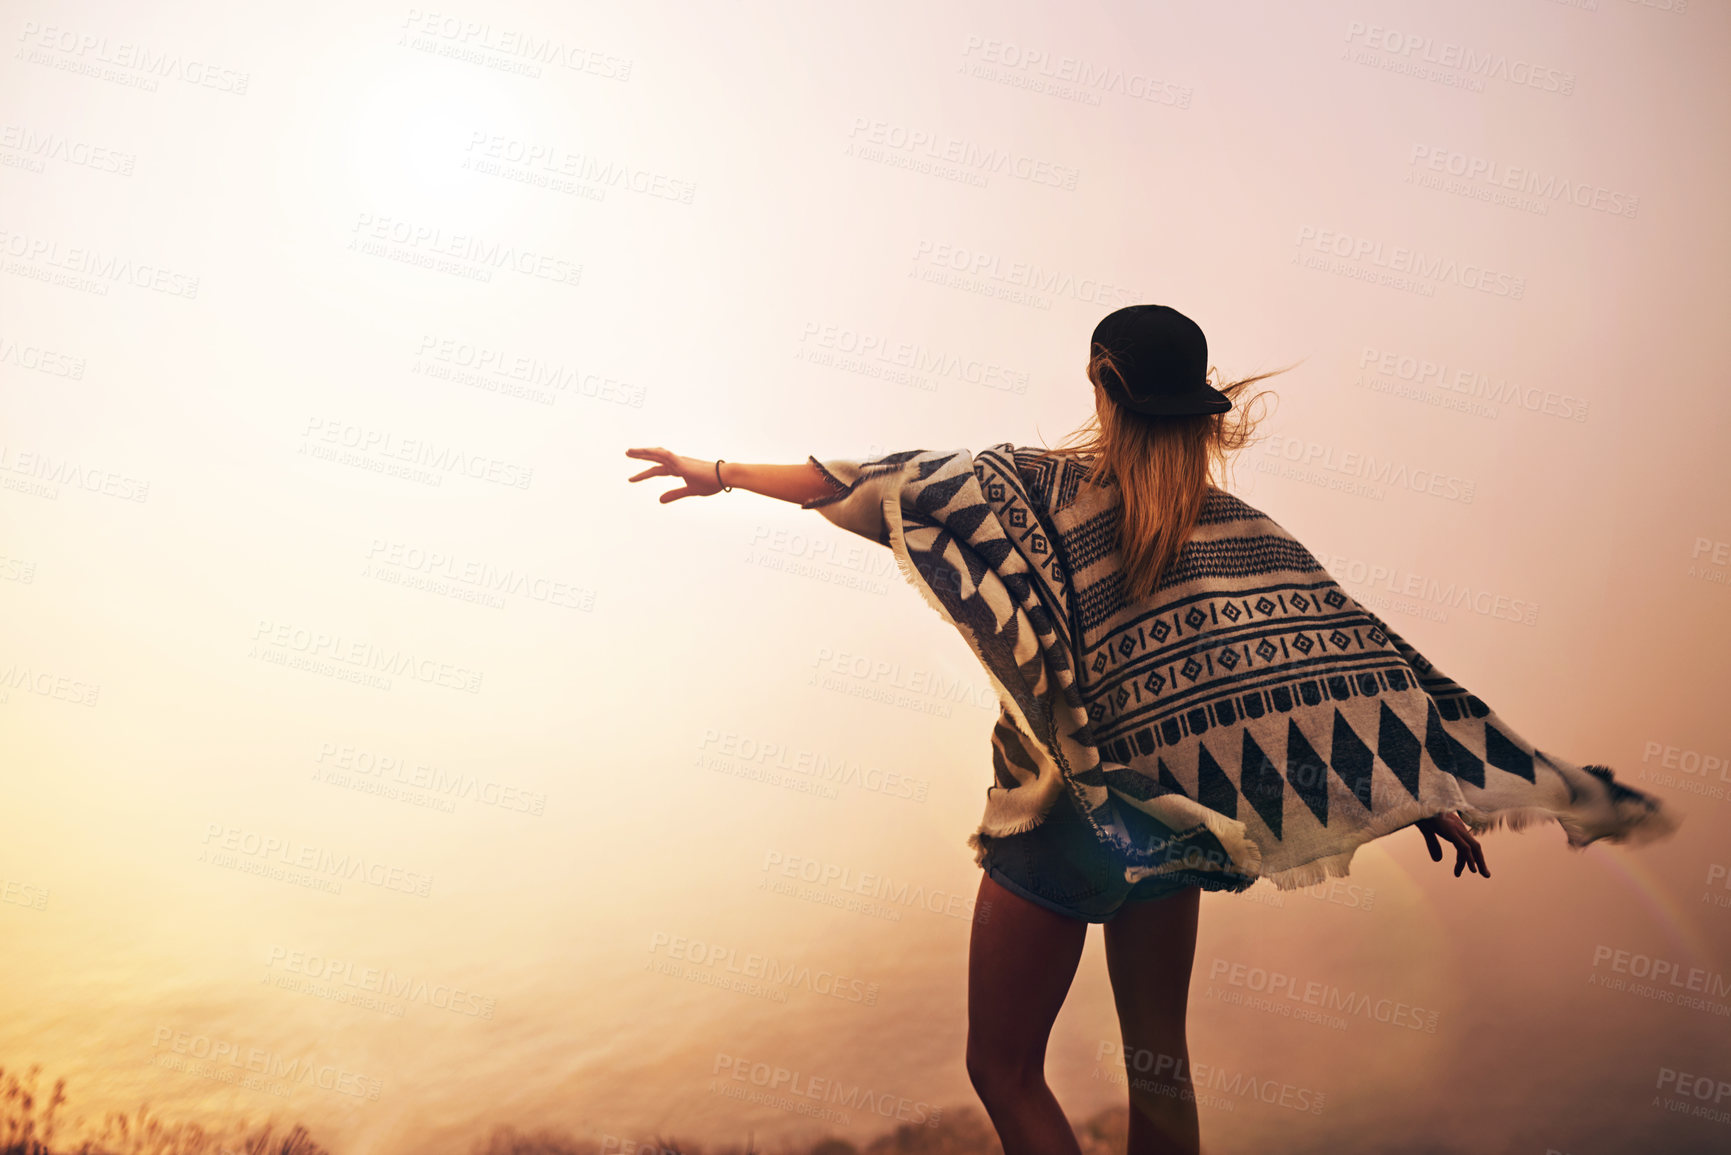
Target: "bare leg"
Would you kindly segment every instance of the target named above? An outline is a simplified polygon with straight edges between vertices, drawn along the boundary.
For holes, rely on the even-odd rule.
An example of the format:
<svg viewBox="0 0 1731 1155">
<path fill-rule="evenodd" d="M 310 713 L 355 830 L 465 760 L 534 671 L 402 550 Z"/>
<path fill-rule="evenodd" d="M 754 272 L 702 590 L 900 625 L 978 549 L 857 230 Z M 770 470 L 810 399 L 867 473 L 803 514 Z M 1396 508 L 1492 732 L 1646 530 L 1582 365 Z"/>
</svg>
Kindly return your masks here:
<svg viewBox="0 0 1731 1155">
<path fill-rule="evenodd" d="M 1044 1079 L 1044 1059 L 1050 1031 L 1073 980 L 1085 942 L 1088 923 L 1051 912 L 1004 889 L 983 872 L 971 932 L 969 960 L 967 1071 L 999 1136 L 1005 1155 L 1081 1155 L 1075 1134 Z"/>
<path fill-rule="evenodd" d="M 1186 1031 L 1186 1014 L 1199 914 L 1199 888 L 1190 887 L 1163 898 L 1126 904 L 1105 926 L 1105 950 L 1122 1034 L 1130 1092 L 1129 1155 L 1197 1155 L 1200 1149 L 1198 1116 L 1189 1071 Z"/>
</svg>

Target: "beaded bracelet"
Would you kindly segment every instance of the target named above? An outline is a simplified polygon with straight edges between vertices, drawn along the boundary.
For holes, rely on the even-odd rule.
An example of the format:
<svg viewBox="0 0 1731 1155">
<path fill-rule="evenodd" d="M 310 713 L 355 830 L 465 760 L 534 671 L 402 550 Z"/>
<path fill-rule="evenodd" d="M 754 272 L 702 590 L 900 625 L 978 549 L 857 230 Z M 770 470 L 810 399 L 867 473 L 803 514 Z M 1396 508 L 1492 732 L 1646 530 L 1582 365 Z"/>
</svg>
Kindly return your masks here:
<svg viewBox="0 0 1731 1155">
<path fill-rule="evenodd" d="M 720 473 L 719 467 L 723 459 L 717 459 L 715 469 L 717 482 L 723 491 L 730 492 L 733 487 L 725 485 L 722 481 Z"/>
</svg>

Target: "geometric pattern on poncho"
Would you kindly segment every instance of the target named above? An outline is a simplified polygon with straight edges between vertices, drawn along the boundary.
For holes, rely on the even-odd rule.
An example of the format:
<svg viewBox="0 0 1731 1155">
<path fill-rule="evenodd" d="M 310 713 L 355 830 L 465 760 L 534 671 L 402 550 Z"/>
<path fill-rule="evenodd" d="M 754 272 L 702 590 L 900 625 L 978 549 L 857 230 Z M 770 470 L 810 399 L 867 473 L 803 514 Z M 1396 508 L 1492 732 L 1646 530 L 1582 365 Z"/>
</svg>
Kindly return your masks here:
<svg viewBox="0 0 1731 1155">
<path fill-rule="evenodd" d="M 832 493 L 808 503 L 837 524 L 891 547 L 905 578 L 967 639 L 998 691 L 1004 707 L 992 735 L 994 776 L 985 815 L 969 842 L 982 859 L 989 839 L 1036 826 L 1066 786 L 1101 843 L 1121 860 L 1128 880 L 1155 875 L 1213 890 L 1242 890 L 1262 875 L 1287 888 L 1345 872 L 1355 846 L 1429 815 L 1455 809 L 1479 830 L 1554 818 L 1577 848 L 1597 839 L 1644 841 L 1676 828 L 1655 798 L 1623 785 L 1604 766 L 1579 766 L 1534 748 L 1479 698 L 1441 673 L 1386 623 L 1351 597 L 1293 535 L 1240 498 L 1211 487 L 1195 531 L 1155 591 L 1139 605 L 1126 605 L 1116 543 L 1120 512 L 1115 487 L 1086 484 L 1086 464 L 1003 443 L 978 452 L 906 450 L 865 461 L 810 459 L 831 483 Z"/>
</svg>

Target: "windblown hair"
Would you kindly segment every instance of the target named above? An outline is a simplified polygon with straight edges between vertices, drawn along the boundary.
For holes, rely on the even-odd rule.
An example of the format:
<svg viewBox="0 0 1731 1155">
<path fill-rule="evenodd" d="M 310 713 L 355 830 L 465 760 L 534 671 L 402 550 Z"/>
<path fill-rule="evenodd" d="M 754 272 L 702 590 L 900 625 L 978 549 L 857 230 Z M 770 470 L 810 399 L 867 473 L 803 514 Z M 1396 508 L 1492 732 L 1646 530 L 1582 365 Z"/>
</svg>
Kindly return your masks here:
<svg viewBox="0 0 1731 1155">
<path fill-rule="evenodd" d="M 1097 345 L 1085 371 L 1095 386 L 1096 413 L 1053 447 L 1043 447 L 1040 457 L 1070 456 L 1090 466 L 1085 481 L 1097 485 L 1118 485 L 1122 502 L 1118 533 L 1127 602 L 1140 602 L 1156 590 L 1194 529 L 1210 487 L 1223 489 L 1232 454 L 1252 443 L 1260 416 L 1249 413 L 1249 404 L 1272 394 L 1267 389 L 1245 396 L 1249 385 L 1295 367 L 1290 366 L 1223 384 L 1215 383 L 1216 369 L 1209 367 L 1210 382 L 1235 403 L 1227 413 L 1172 417 L 1148 416 L 1120 407 L 1101 386 L 1106 374 L 1122 379 L 1108 351 Z"/>
</svg>

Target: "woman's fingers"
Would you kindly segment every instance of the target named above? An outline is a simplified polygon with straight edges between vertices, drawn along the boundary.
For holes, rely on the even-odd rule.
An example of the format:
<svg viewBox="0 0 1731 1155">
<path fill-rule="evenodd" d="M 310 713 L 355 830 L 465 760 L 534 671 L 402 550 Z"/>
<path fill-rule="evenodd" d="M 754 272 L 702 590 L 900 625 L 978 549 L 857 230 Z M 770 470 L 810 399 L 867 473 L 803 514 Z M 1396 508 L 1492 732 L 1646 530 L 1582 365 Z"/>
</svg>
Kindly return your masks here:
<svg viewBox="0 0 1731 1155">
<path fill-rule="evenodd" d="M 673 476 L 685 479 L 687 475 L 680 467 L 678 458 L 662 447 L 632 447 L 625 451 L 627 456 L 658 462 L 627 479 L 634 482 L 658 476 Z M 664 503 L 694 494 L 688 483 L 685 487 L 667 491 L 660 495 L 659 502 Z"/>
<path fill-rule="evenodd" d="M 707 464 L 699 459 L 678 456 L 661 447 L 631 447 L 625 451 L 627 456 L 657 462 L 651 466 L 630 477 L 630 481 L 634 482 L 658 476 L 672 476 L 684 482 L 682 486 L 662 493 L 658 500 L 663 504 L 691 496 L 706 496 L 719 490 L 719 485 L 709 479 Z"/>
<path fill-rule="evenodd" d="M 627 456 L 640 459 L 653 461 L 658 463 L 628 479 L 635 482 L 650 477 L 677 472 L 673 455 L 662 447 L 636 447 L 625 450 Z"/>
<path fill-rule="evenodd" d="M 1485 862 L 1482 847 L 1463 819 L 1457 814 L 1451 813 L 1449 817 L 1451 826 L 1455 832 L 1454 839 L 1465 862 L 1466 867 L 1483 876 L 1488 878 L 1488 867 Z"/>
<path fill-rule="evenodd" d="M 1458 877 L 1463 868 L 1470 870 L 1488 878 L 1488 869 L 1484 861 L 1482 848 L 1474 837 L 1469 832 L 1455 838 L 1458 857 L 1455 873 Z"/>
<path fill-rule="evenodd" d="M 1476 867 L 1481 876 L 1489 877 L 1488 867 L 1485 861 L 1482 847 L 1475 837 L 1469 833 L 1466 837 L 1471 846 L 1473 856 L 1476 862 Z"/>
<path fill-rule="evenodd" d="M 1437 816 L 1443 835 L 1457 851 L 1457 859 L 1454 869 L 1454 875 L 1458 878 L 1467 864 L 1467 851 L 1462 839 L 1462 828 L 1457 815 L 1451 811 Z"/>
<path fill-rule="evenodd" d="M 1468 825 L 1456 812 L 1444 812 L 1420 821 L 1418 825 L 1433 861 L 1441 861 L 1443 854 L 1438 835 L 1456 848 L 1457 855 L 1454 873 L 1457 878 L 1466 869 L 1485 877 L 1489 876 L 1482 848 Z"/>
</svg>

